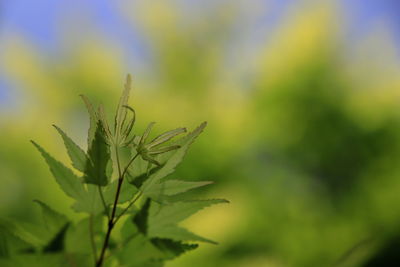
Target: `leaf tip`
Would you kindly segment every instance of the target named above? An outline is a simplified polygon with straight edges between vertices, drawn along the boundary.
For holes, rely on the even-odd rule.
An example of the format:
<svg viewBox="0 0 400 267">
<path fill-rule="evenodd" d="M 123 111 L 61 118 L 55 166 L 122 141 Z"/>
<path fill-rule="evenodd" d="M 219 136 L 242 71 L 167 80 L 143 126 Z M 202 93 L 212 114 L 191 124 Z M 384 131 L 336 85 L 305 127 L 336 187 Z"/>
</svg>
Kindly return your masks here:
<svg viewBox="0 0 400 267">
<path fill-rule="evenodd" d="M 228 204 L 231 202 L 229 200 L 225 199 L 216 199 L 218 200 L 220 204 Z"/>
<path fill-rule="evenodd" d="M 126 77 L 125 88 L 128 90 L 130 90 L 132 86 L 132 78 L 131 74 L 128 73 Z"/>
<path fill-rule="evenodd" d="M 31 201 L 33 201 L 33 202 L 40 205 L 44 203 L 43 202 L 37 199 L 35 199 Z"/>
<path fill-rule="evenodd" d="M 36 147 L 40 146 L 33 140 L 30 140 L 31 143 Z"/>
</svg>

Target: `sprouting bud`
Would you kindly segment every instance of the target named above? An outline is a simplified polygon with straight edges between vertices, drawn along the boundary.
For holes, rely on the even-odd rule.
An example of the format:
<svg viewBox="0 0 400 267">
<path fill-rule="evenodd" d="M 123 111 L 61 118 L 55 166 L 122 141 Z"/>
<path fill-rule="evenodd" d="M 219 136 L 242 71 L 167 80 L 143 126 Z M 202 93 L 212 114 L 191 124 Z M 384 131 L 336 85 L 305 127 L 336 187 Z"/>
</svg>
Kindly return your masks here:
<svg viewBox="0 0 400 267">
<path fill-rule="evenodd" d="M 134 141 L 132 142 L 136 149 L 143 159 L 149 162 L 159 166 L 161 164 L 153 158 L 153 156 L 161 154 L 175 150 L 181 147 L 178 145 L 167 146 L 163 147 L 158 147 L 163 144 L 164 144 L 173 138 L 178 135 L 186 132 L 186 128 L 178 128 L 161 134 L 156 137 L 151 141 L 147 144 L 146 142 L 153 127 L 155 123 L 151 122 L 146 129 L 140 139 L 137 143 Z"/>
</svg>

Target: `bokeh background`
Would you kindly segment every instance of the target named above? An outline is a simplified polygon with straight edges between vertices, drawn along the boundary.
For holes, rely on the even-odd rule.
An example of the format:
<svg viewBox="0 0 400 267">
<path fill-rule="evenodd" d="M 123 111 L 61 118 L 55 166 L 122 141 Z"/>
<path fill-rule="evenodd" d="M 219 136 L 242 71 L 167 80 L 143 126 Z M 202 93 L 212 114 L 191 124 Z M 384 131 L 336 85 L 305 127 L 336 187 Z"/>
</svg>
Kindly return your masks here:
<svg viewBox="0 0 400 267">
<path fill-rule="evenodd" d="M 191 266 L 269 266 L 273 267 L 312 266 L 398 266 L 400 249 L 400 2 L 396 0 L 220 0 L 186 1 L 28 0 L 1 0 L 0 5 L 0 216 L 32 221 L 39 215 L 32 199 L 40 199 L 74 218 L 70 199 L 62 193 L 42 159 L 28 140 L 34 139 L 63 161 L 68 162 L 60 138 L 51 126 L 55 122 L 84 147 L 89 119 L 78 95 L 83 93 L 98 103 L 103 102 L 109 112 L 114 111 L 126 74 L 133 73 L 134 91 L 131 102 L 138 114 L 137 130 L 141 131 L 149 121 L 157 121 L 158 132 L 179 126 L 194 127 L 206 119 L 209 123 L 207 130 L 193 146 L 185 162 L 178 170 L 177 178 L 213 180 L 217 183 L 202 191 L 203 196 L 228 198 L 232 204 L 213 207 L 201 212 L 185 222 L 193 231 L 221 242 L 218 246 L 204 244 L 197 250 L 168 263 L 168 267 Z"/>
</svg>

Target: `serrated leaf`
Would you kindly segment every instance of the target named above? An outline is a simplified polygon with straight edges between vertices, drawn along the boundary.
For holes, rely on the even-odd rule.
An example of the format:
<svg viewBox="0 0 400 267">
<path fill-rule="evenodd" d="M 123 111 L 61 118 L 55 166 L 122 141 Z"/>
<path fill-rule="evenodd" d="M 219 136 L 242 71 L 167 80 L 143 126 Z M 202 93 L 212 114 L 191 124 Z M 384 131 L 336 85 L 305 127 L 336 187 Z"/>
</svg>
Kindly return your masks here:
<svg viewBox="0 0 400 267">
<path fill-rule="evenodd" d="M 120 230 L 120 234 L 123 240 L 123 242 L 127 242 L 130 239 L 137 234 L 138 234 L 138 230 L 136 226 L 133 221 L 133 219 L 134 215 L 130 215 L 128 219 L 125 221 Z M 137 212 L 139 212 L 138 210 Z"/>
<path fill-rule="evenodd" d="M 43 217 L 44 224 L 43 225 L 51 234 L 55 234 L 60 231 L 60 229 L 64 227 L 68 222 L 68 218 L 64 215 L 61 214 L 57 212 L 41 201 L 37 200 L 34 201 L 39 204 L 41 208 Z"/>
<path fill-rule="evenodd" d="M 156 122 L 150 122 L 146 128 L 144 132 L 139 141 L 139 145 L 142 145 L 147 142 L 146 141 L 155 123 Z"/>
<path fill-rule="evenodd" d="M 88 111 L 90 119 L 90 125 L 88 131 L 88 138 L 87 140 L 88 144 L 88 148 L 90 147 L 93 141 L 95 134 L 97 123 L 97 122 L 99 119 L 96 114 L 95 110 L 87 97 L 83 95 L 80 95 L 84 102 Z"/>
<path fill-rule="evenodd" d="M 151 202 L 149 198 L 148 198 L 145 203 L 139 211 L 133 218 L 133 222 L 134 222 L 139 232 L 140 232 L 145 235 L 147 234 L 148 228 L 148 224 L 149 210 Z"/>
<path fill-rule="evenodd" d="M 151 168 L 151 164 L 147 161 L 140 157 L 137 157 L 130 166 L 126 175 L 127 179 L 128 182 L 138 188 L 140 188 L 144 182 L 148 177 L 148 175 L 152 174 L 156 170 L 160 169 L 160 167 L 158 166 Z"/>
<path fill-rule="evenodd" d="M 150 155 L 156 155 L 161 154 L 175 150 L 180 148 L 180 146 L 175 145 L 173 146 L 164 147 L 160 148 L 153 149 L 147 153 Z"/>
<path fill-rule="evenodd" d="M 98 185 L 87 184 L 87 191 L 85 191 L 85 195 L 80 199 L 73 204 L 72 208 L 77 212 L 83 212 L 96 215 L 104 211 L 104 206 L 100 197 Z"/>
<path fill-rule="evenodd" d="M 115 195 L 117 189 L 117 185 L 118 181 L 116 180 L 111 183 L 105 187 L 100 188 L 97 185 L 87 184 L 87 190 L 83 198 L 73 204 L 72 208 L 77 212 L 83 212 L 96 215 L 100 213 L 104 212 L 104 206 L 100 194 L 99 190 L 102 190 L 105 203 L 109 207 L 114 203 Z M 120 204 L 124 203 L 132 199 L 138 191 L 135 187 L 125 181 L 122 185 L 120 192 L 120 196 L 118 202 Z"/>
<path fill-rule="evenodd" d="M 52 252 L 61 251 L 63 247 L 64 242 L 64 238 L 65 232 L 68 226 L 68 219 L 63 215 L 58 213 L 42 202 L 40 201 L 36 201 L 40 206 L 42 211 L 43 219 L 43 223 L 33 225 L 28 223 L 9 224 L 8 229 L 10 229 L 11 233 L 23 240 L 33 245 L 38 249 L 40 248 L 45 252 Z"/>
<path fill-rule="evenodd" d="M 66 232 L 69 226 L 69 223 L 66 223 L 50 241 L 45 247 L 44 246 L 43 252 L 48 253 L 60 252 L 63 251 L 64 247 L 64 241 Z"/>
<path fill-rule="evenodd" d="M 128 104 L 129 96 L 132 85 L 132 80 L 130 75 L 128 73 L 126 80 L 126 82 L 124 86 L 124 89 L 119 101 L 116 112 L 114 126 L 114 133 L 115 131 L 117 137 L 119 137 L 123 124 L 126 119 L 127 115 L 127 109 L 123 107 L 128 106 Z"/>
<path fill-rule="evenodd" d="M 45 254 L 21 254 L 16 257 L 8 259 L 0 259 L 0 266 L 5 267 L 56 267 L 72 267 L 70 266 L 79 267 L 84 267 L 91 266 L 92 262 L 91 262 L 89 257 L 85 255 L 74 254 L 70 254 L 66 255 L 62 253 L 47 253 Z"/>
<path fill-rule="evenodd" d="M 121 186 L 120 193 L 118 201 L 119 204 L 124 203 L 132 199 L 138 191 L 138 189 L 137 188 L 126 181 L 124 181 Z M 114 202 L 115 197 L 118 185 L 118 180 L 115 180 L 109 184 L 105 189 L 104 192 L 104 196 L 106 203 L 111 204 Z"/>
<path fill-rule="evenodd" d="M 208 200 L 199 200 L 185 201 L 175 202 L 171 204 L 165 205 L 158 207 L 153 205 L 150 210 L 150 227 L 155 227 L 166 224 L 170 224 L 177 223 L 185 219 L 199 211 L 204 208 L 215 204 L 226 203 L 230 203 L 226 200 L 222 199 L 212 199 Z"/>
<path fill-rule="evenodd" d="M 148 267 L 163 266 L 162 261 L 167 259 L 169 255 L 155 246 L 155 245 L 142 234 L 137 234 L 134 238 L 130 239 L 128 243 L 116 254 L 120 262 L 123 266 L 136 267 Z"/>
<path fill-rule="evenodd" d="M 69 196 L 76 199 L 80 199 L 84 196 L 85 192 L 83 185 L 78 177 L 68 168 L 63 165 L 63 164 L 56 160 L 49 154 L 40 146 L 36 142 L 32 141 L 32 142 L 42 155 L 50 168 L 50 170 L 63 191 Z"/>
<path fill-rule="evenodd" d="M 89 231 L 93 231 L 95 243 L 99 248 L 103 240 L 97 237 L 102 233 L 103 229 L 103 216 L 95 216 L 91 218 L 93 219 L 87 218 L 83 219 L 76 224 L 71 226 L 68 230 L 66 235 L 65 246 L 66 252 L 71 253 L 92 254 L 92 246 Z"/>
<path fill-rule="evenodd" d="M 34 251 L 34 246 L 25 241 L 11 233 L 10 230 L 0 223 L 0 258 L 7 258 L 11 257 L 15 254 L 23 252 Z"/>
<path fill-rule="evenodd" d="M 47 240 L 46 241 L 47 234 L 43 227 L 39 225 L 35 225 L 21 222 L 17 223 L 10 220 L 2 219 L 0 221 L 0 228 L 2 232 L 11 234 L 12 235 L 26 243 L 30 244 L 37 249 L 46 244 Z"/>
<path fill-rule="evenodd" d="M 181 147 L 175 151 L 172 155 L 167 161 L 159 170 L 149 177 L 149 179 L 145 181 L 142 187 L 143 194 L 147 194 L 151 187 L 165 177 L 174 172 L 177 165 L 181 162 L 187 151 L 189 147 L 200 133 L 201 133 L 208 123 L 204 122 L 192 132 L 185 137 L 183 139 L 181 143 Z"/>
<path fill-rule="evenodd" d="M 102 123 L 105 135 L 108 139 L 108 140 L 112 142 L 113 136 L 110 130 L 110 129 L 107 118 L 105 112 L 103 104 L 100 104 L 98 108 L 97 116 L 99 121 Z M 98 122 L 97 123 L 98 125 Z M 97 128 L 96 129 L 97 131 Z"/>
<path fill-rule="evenodd" d="M 8 258 L 10 255 L 10 247 L 9 242 L 7 237 L 8 237 L 4 231 L 0 228 L 0 258 Z"/>
<path fill-rule="evenodd" d="M 156 238 L 146 239 L 144 235 L 141 234 L 131 235 L 137 231 L 129 220 L 125 224 L 123 229 L 129 229 L 122 232 L 124 236 L 129 235 L 130 237 L 127 244 L 123 247 L 122 251 L 118 255 L 121 262 L 126 264 L 129 266 L 153 266 L 152 264 L 166 260 L 170 260 L 186 252 L 197 248 L 198 244 L 185 244 L 178 240 L 178 241 L 172 239 L 162 238 Z M 183 237 L 181 233 L 182 239 L 198 240 L 208 242 L 213 242 L 189 233 L 190 238 Z"/>
<path fill-rule="evenodd" d="M 128 113 L 122 122 L 118 139 L 118 144 L 125 147 L 131 144 L 135 138 L 135 134 L 131 135 L 131 132 L 135 123 L 136 119 L 136 114 L 135 110 L 131 107 L 127 105 L 122 106 L 128 111 L 132 113 L 132 117 L 130 119 L 128 115 Z M 126 126 L 125 125 L 125 121 L 128 120 L 128 122 Z"/>
<path fill-rule="evenodd" d="M 147 195 L 153 197 L 157 197 L 161 195 L 172 196 L 178 194 L 183 193 L 196 188 L 208 185 L 214 183 L 210 181 L 202 181 L 194 182 L 178 180 L 167 180 L 167 181 L 160 183 L 158 183 L 153 186 L 147 191 Z"/>
<path fill-rule="evenodd" d="M 63 140 L 69 156 L 72 162 L 73 167 L 82 172 L 84 172 L 88 159 L 85 152 L 75 143 L 73 142 L 71 138 L 67 136 L 65 132 L 55 125 L 53 125 L 57 131 L 58 131 L 61 136 Z"/>
<path fill-rule="evenodd" d="M 94 139 L 90 148 L 88 151 L 88 156 L 90 160 L 87 162 L 85 170 L 85 182 L 91 184 L 102 186 L 107 186 L 109 178 L 107 175 L 107 166 L 109 163 L 111 158 L 110 155 L 110 149 L 105 139 L 105 134 L 102 122 L 98 121 L 97 127 Z"/>
<path fill-rule="evenodd" d="M 157 146 L 168 141 L 174 137 L 182 133 L 184 133 L 186 132 L 186 128 L 178 128 L 164 133 L 160 135 L 155 138 L 148 144 L 148 148 L 156 147 Z"/>
<path fill-rule="evenodd" d="M 27 245 L 31 246 L 31 251 L 56 252 L 62 250 L 64 245 L 64 236 L 69 224 L 66 217 L 56 212 L 43 203 L 41 202 L 37 202 L 41 205 L 44 222 L 39 224 L 21 223 L 16 224 L 11 222 L 2 221 L 1 226 L 5 231 L 16 237 L 25 243 L 25 247 Z"/>
<path fill-rule="evenodd" d="M 143 159 L 147 161 L 152 164 L 156 165 L 157 166 L 161 166 L 161 164 L 156 160 L 148 154 L 144 153 L 142 154 L 141 155 L 142 159 Z"/>
<path fill-rule="evenodd" d="M 200 236 L 193 233 L 184 228 L 174 225 L 170 224 L 172 225 L 166 225 L 160 228 L 154 229 L 156 228 L 150 228 L 149 231 L 148 236 L 150 237 L 165 238 L 171 239 L 177 241 L 197 241 L 209 243 L 213 244 L 217 244 L 218 243 L 214 241 Z"/>
<path fill-rule="evenodd" d="M 103 211 L 103 206 L 96 186 L 88 184 L 86 190 L 83 184 L 79 178 L 69 169 L 59 162 L 53 158 L 42 148 L 39 145 L 32 141 L 32 142 L 42 154 L 49 166 L 51 171 L 59 184 L 62 190 L 69 196 L 75 199 L 76 201 L 73 206 L 73 209 L 78 212 L 86 212 L 92 214 L 96 214 Z"/>
<path fill-rule="evenodd" d="M 196 244 L 185 244 L 181 242 L 163 238 L 153 238 L 152 240 L 151 238 L 151 243 L 166 254 L 168 258 L 168 259 L 172 259 L 186 252 L 197 248 L 199 246 Z"/>
<path fill-rule="evenodd" d="M 181 202 L 177 202 L 166 205 L 152 205 L 150 209 L 150 213 L 148 221 L 148 236 L 152 237 L 167 238 L 175 240 L 188 240 L 215 243 L 215 242 L 192 233 L 187 230 L 177 226 L 178 223 L 204 208 L 215 204 L 224 203 L 228 203 L 228 201 L 223 199 L 212 199 L 208 200 L 201 200 Z"/>
</svg>

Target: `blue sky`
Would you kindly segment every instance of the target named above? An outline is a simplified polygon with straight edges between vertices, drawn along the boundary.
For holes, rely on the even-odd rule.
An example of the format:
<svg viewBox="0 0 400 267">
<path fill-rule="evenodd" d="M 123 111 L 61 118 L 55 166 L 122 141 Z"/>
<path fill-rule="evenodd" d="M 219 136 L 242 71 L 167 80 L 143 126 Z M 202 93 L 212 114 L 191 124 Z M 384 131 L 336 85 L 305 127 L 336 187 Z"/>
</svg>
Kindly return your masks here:
<svg viewBox="0 0 400 267">
<path fill-rule="evenodd" d="M 61 0 L 57 1 L 51 0 L 3 0 L 0 15 L 0 34 L 5 31 L 19 32 L 36 43 L 41 47 L 45 49 L 51 49 L 57 46 L 57 41 L 59 37 L 58 26 L 59 21 L 63 14 L 80 14 L 88 17 L 89 20 L 106 34 L 121 41 L 127 38 L 135 38 L 130 28 L 123 19 L 119 15 L 116 6 L 111 1 L 105 0 Z M 349 31 L 354 34 L 361 34 L 369 30 L 372 24 L 379 20 L 385 20 L 395 33 L 400 33 L 400 1 L 396 0 L 341 0 L 343 9 L 351 23 L 349 26 Z M 297 1 L 291 0 L 272 0 L 270 6 L 274 9 L 265 18 L 264 23 L 267 24 L 275 23 L 279 17 L 285 10 L 286 6 Z"/>
<path fill-rule="evenodd" d="M 342 9 L 349 21 L 347 32 L 350 38 L 357 38 L 369 33 L 368 32 L 373 28 L 375 23 L 384 23 L 392 33 L 397 44 L 400 44 L 400 0 L 341 0 Z"/>
<path fill-rule="evenodd" d="M 108 36 L 110 40 L 118 43 L 130 53 L 140 56 L 146 48 L 138 33 L 134 31 L 119 14 L 116 6 L 109 0 L 35 0 L 0 0 L 0 50 L 2 37 L 8 32 L 19 33 L 32 42 L 40 49 L 49 53 L 57 54 L 60 44 L 59 19 L 65 18 L 64 14 L 73 15 L 68 18 L 72 20 L 74 15 L 84 17 L 100 31 L 99 33 Z M 363 37 L 377 21 L 384 21 L 393 33 L 396 41 L 400 44 L 400 0 L 341 0 L 342 8 L 347 19 L 350 23 L 346 29 L 349 39 Z M 272 25 L 279 22 L 280 15 L 284 13 L 287 6 L 297 1 L 294 0 L 274 0 L 268 5 L 274 9 L 258 23 Z M 11 86 L 6 80 L 0 69 L 0 104 L 5 104 L 10 97 Z M 93 34 L 89 31 L 84 34 Z"/>
</svg>

